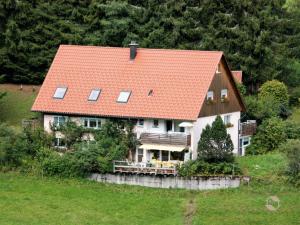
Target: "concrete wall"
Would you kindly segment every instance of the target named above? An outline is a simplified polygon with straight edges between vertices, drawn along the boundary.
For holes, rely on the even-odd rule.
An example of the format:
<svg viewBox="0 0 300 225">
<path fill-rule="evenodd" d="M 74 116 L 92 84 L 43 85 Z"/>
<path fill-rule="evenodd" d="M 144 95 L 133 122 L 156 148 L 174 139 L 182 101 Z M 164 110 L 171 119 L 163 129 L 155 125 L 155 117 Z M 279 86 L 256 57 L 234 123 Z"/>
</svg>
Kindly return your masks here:
<svg viewBox="0 0 300 225">
<path fill-rule="evenodd" d="M 99 182 L 107 183 L 122 184 L 142 186 L 146 187 L 161 188 L 176 188 L 194 190 L 206 190 L 228 188 L 235 188 L 240 186 L 241 181 L 241 177 L 232 177 L 228 176 L 224 177 L 195 177 L 191 178 L 175 177 L 146 176 L 137 175 L 120 174 L 92 174 L 89 179 Z"/>
</svg>

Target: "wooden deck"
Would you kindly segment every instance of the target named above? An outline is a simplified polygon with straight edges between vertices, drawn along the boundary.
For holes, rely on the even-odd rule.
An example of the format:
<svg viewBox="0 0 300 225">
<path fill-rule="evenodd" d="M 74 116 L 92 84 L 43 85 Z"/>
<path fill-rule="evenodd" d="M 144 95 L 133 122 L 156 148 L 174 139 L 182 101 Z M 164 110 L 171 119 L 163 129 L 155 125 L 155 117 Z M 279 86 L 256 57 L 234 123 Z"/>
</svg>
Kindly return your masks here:
<svg viewBox="0 0 300 225">
<path fill-rule="evenodd" d="M 143 163 L 139 164 L 129 163 L 125 161 L 114 161 L 113 164 L 113 172 L 116 173 L 138 174 L 158 175 L 171 175 L 176 176 L 177 174 L 176 168 L 174 167 L 157 167 L 150 165 L 152 164 Z"/>
<path fill-rule="evenodd" d="M 190 146 L 191 144 L 191 135 L 189 135 L 181 133 L 167 134 L 168 133 L 163 134 L 153 133 L 142 133 L 140 137 L 141 144 L 142 143 L 158 144 L 177 145 Z"/>
</svg>

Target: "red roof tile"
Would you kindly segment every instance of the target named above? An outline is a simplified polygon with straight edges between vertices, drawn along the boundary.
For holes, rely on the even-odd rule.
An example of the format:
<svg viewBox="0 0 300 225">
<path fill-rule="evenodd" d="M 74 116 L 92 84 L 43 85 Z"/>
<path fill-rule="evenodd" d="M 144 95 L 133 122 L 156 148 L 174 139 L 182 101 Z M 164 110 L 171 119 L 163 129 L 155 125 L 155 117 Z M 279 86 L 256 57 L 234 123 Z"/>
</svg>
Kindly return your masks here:
<svg viewBox="0 0 300 225">
<path fill-rule="evenodd" d="M 242 71 L 231 71 L 233 75 L 234 79 L 235 77 L 236 82 L 241 83 L 242 83 Z"/>
<path fill-rule="evenodd" d="M 199 112 L 223 52 L 178 50 L 148 49 L 138 48 L 135 60 L 129 61 L 129 48 L 61 45 L 54 59 L 32 109 L 34 111 L 116 117 L 131 117 L 194 120 L 198 118 Z M 117 99 L 121 90 L 130 90 L 131 94 L 128 103 L 116 103 Z M 68 86 L 64 99 L 54 99 L 53 94 L 58 86 Z M 88 97 L 93 88 L 101 88 L 99 99 L 95 102 L 88 101 Z M 149 90 L 153 90 L 153 94 L 148 96 Z"/>
</svg>

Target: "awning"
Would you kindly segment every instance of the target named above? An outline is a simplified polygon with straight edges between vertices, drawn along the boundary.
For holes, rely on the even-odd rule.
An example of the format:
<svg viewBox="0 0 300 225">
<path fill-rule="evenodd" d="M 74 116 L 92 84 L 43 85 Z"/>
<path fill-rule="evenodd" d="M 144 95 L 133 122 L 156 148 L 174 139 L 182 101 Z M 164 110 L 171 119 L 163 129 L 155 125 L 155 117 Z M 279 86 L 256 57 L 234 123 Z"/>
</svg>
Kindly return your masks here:
<svg viewBox="0 0 300 225">
<path fill-rule="evenodd" d="M 141 148 L 149 150 L 158 150 L 169 151 L 173 151 L 180 152 L 186 149 L 186 146 L 180 146 L 168 145 L 152 144 L 144 144 L 139 147 L 140 148 Z"/>
<path fill-rule="evenodd" d="M 183 122 L 178 125 L 180 127 L 193 127 L 193 124 L 189 122 Z"/>
</svg>

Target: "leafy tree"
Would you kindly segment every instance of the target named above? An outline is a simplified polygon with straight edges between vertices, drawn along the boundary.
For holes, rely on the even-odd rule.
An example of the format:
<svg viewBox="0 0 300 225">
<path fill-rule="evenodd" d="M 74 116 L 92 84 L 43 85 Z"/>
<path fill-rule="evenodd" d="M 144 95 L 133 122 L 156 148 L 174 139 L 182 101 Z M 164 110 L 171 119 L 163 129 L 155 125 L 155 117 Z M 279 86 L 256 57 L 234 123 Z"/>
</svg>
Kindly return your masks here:
<svg viewBox="0 0 300 225">
<path fill-rule="evenodd" d="M 275 150 L 280 144 L 286 141 L 287 137 L 286 129 L 286 125 L 284 121 L 281 119 L 277 117 L 273 117 L 263 121 L 261 125 L 258 127 L 258 131 L 257 132 L 253 137 L 251 141 L 251 145 L 247 147 L 246 152 L 246 154 L 262 154 L 271 151 Z"/>
<path fill-rule="evenodd" d="M 203 161 L 211 163 L 224 162 L 234 162 L 233 152 L 232 154 L 233 148 L 233 144 L 229 134 L 227 134 L 226 128 L 220 116 L 217 116 L 211 127 L 208 124 L 203 130 L 198 145 L 198 156 L 200 160 L 205 160 Z"/>
<path fill-rule="evenodd" d="M 266 98 L 271 98 L 279 104 L 283 106 L 288 106 L 289 101 L 289 97 L 288 90 L 287 86 L 283 83 L 279 81 L 275 80 L 271 80 L 264 83 L 259 90 L 258 98 L 262 100 L 263 100 Z"/>
</svg>

